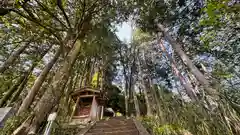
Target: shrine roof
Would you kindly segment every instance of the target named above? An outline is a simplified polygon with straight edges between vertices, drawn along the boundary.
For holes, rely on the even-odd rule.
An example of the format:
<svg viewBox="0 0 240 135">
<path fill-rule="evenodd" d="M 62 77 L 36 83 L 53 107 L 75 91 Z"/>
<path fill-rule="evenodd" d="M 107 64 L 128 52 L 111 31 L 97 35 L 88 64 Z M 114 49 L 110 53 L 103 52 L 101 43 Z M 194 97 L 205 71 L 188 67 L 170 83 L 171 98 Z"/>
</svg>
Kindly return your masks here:
<svg viewBox="0 0 240 135">
<path fill-rule="evenodd" d="M 76 90 L 72 92 L 71 95 L 72 96 L 76 96 L 84 92 L 89 92 L 96 93 L 100 93 L 100 89 L 98 89 L 90 87 L 85 87 L 81 88 L 75 89 Z"/>
</svg>

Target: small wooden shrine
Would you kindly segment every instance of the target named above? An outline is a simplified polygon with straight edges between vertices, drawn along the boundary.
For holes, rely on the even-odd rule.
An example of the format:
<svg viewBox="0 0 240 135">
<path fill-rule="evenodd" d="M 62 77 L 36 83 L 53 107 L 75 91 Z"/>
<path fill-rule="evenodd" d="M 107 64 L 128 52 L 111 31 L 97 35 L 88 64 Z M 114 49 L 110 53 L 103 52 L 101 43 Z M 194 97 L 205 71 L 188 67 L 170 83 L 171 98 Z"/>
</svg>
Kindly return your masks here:
<svg viewBox="0 0 240 135">
<path fill-rule="evenodd" d="M 84 87 L 76 90 L 72 93 L 71 94 L 72 99 L 74 100 L 75 104 L 71 117 L 71 120 L 76 119 L 77 119 L 85 123 L 91 121 L 93 121 L 101 119 L 103 116 L 103 110 L 104 110 L 101 97 L 100 90 L 89 87 Z"/>
</svg>

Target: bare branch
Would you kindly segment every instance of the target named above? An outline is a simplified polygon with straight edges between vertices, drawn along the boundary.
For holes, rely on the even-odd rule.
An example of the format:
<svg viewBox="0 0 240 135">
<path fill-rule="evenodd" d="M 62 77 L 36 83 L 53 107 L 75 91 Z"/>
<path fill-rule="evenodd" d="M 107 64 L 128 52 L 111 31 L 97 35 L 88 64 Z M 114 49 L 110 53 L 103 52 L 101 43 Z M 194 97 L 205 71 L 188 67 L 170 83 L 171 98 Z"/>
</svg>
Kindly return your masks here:
<svg viewBox="0 0 240 135">
<path fill-rule="evenodd" d="M 65 18 L 70 29 L 71 31 L 72 29 L 72 28 L 69 20 L 67 14 L 66 16 L 66 12 L 65 12 L 63 7 L 62 4 L 62 0 L 57 0 L 57 4 L 61 11 L 62 11 Z"/>
<path fill-rule="evenodd" d="M 99 0 L 95 0 L 93 3 L 86 11 L 87 12 L 91 10 Z"/>
<path fill-rule="evenodd" d="M 38 4 L 38 6 L 39 4 L 41 8 L 52 17 L 57 21 L 64 27 L 67 28 L 67 26 L 56 16 L 44 5 L 42 4 L 44 3 L 42 3 L 37 0 L 35 0 Z"/>
<path fill-rule="evenodd" d="M 33 15 L 33 19 L 32 16 L 27 16 L 22 13 L 21 12 L 17 10 L 13 10 L 14 12 L 23 17 L 26 18 L 26 19 L 31 21 L 35 23 L 43 28 L 57 38 L 60 43 L 62 42 L 62 39 L 51 29 L 44 25 L 40 23 L 41 22 L 37 20 L 39 19 L 36 19 Z"/>
<path fill-rule="evenodd" d="M 76 17 L 76 23 L 75 23 L 75 28 L 77 28 L 78 30 L 79 31 L 78 27 L 79 28 L 80 23 L 82 22 L 85 13 L 85 9 L 86 9 L 86 0 L 83 0 L 83 3 L 81 2 L 82 5 L 83 6 L 82 13 L 80 18 Z M 80 0 L 81 1 L 81 0 Z"/>
</svg>

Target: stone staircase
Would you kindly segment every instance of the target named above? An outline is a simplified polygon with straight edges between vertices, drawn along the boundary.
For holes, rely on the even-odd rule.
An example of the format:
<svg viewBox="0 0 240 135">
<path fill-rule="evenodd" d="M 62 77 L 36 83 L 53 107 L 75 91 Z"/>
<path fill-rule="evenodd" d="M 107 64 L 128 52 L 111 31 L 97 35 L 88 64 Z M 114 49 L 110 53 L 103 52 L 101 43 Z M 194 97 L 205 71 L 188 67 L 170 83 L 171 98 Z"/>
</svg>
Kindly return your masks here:
<svg viewBox="0 0 240 135">
<path fill-rule="evenodd" d="M 135 125 L 133 120 L 131 119 L 127 119 L 124 117 L 113 117 L 115 118 L 111 118 L 108 120 L 103 120 L 99 121 L 89 129 L 87 133 L 83 134 L 86 135 L 140 135 L 138 130 Z"/>
</svg>

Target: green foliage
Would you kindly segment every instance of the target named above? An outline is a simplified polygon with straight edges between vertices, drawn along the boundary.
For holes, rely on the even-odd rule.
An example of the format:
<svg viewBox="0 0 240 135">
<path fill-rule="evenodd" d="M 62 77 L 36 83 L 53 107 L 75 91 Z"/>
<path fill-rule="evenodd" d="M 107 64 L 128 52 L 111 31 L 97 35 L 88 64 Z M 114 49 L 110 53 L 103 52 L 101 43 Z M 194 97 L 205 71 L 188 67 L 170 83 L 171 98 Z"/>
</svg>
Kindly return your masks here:
<svg viewBox="0 0 240 135">
<path fill-rule="evenodd" d="M 108 86 L 105 88 L 107 92 L 106 94 L 107 98 L 107 101 L 106 106 L 113 108 L 113 110 L 118 111 L 123 114 L 125 114 L 124 101 L 124 97 L 121 92 L 121 90 L 117 87 L 113 85 L 109 86 Z"/>
<path fill-rule="evenodd" d="M 27 116 L 29 116 L 29 112 L 25 112 L 23 113 L 18 116 L 14 116 L 10 118 L 4 123 L 4 127 L 0 130 L 0 134 L 3 135 L 8 135 L 12 134 L 13 131 L 20 125 L 24 122 Z"/>
<path fill-rule="evenodd" d="M 236 110 L 239 110 L 238 114 L 239 112 L 239 116 L 240 115 L 239 111 L 240 112 L 240 111 L 239 108 L 240 110 L 239 106 L 240 108 L 240 97 L 239 99 L 240 95 L 240 89 L 229 89 L 231 88 L 224 90 L 225 97 L 231 102 L 232 102 L 237 105 L 238 105 L 238 109 Z"/>
<path fill-rule="evenodd" d="M 103 74 L 99 72 L 95 72 L 90 83 L 95 88 L 99 77 L 99 82 L 104 84 L 104 95 L 107 100 L 106 106 L 111 107 L 115 110 L 120 110 L 121 113 L 125 113 L 124 102 L 124 97 L 121 90 L 112 84 L 113 80 L 120 71 L 119 66 L 119 52 L 123 54 L 122 63 L 127 71 L 126 75 L 130 76 L 131 65 L 134 71 L 136 66 L 135 57 L 146 59 L 138 64 L 147 63 L 143 71 L 142 76 L 156 79 L 161 79 L 155 68 L 156 61 L 164 61 L 157 59 L 150 60 L 156 55 L 160 55 L 158 51 L 154 51 L 148 46 L 140 46 L 144 43 L 153 40 L 158 31 L 155 25 L 157 21 L 165 25 L 168 29 L 169 33 L 175 36 L 174 38 L 183 42 L 183 50 L 189 53 L 190 57 L 195 58 L 198 54 L 209 53 L 224 65 L 219 67 L 215 65 L 209 67 L 213 69 L 210 75 L 220 82 L 228 79 L 232 79 L 235 75 L 239 75 L 236 69 L 239 69 L 239 5 L 227 5 L 231 0 L 207 0 L 205 8 L 200 7 L 190 1 L 191 4 L 183 7 L 179 6 L 176 1 L 172 0 L 168 1 L 162 0 L 153 1 L 135 0 L 104 1 L 86 0 L 82 1 L 76 0 L 69 1 L 65 0 L 61 1 L 62 8 L 58 5 L 56 0 L 49 0 L 27 1 L 26 6 L 21 4 L 24 0 L 15 0 L 14 11 L 6 15 L 0 17 L 1 26 L 0 33 L 1 46 L 0 51 L 1 64 L 15 51 L 20 47 L 26 44 L 29 38 L 33 38 L 29 43 L 26 50 L 18 56 L 16 60 L 5 73 L 0 75 L 0 98 L 15 83 L 17 78 L 25 71 L 29 68 L 43 51 L 52 46 L 61 48 L 64 52 L 59 61 L 55 64 L 54 71 L 63 66 L 62 61 L 70 51 L 74 48 L 72 45 L 68 46 L 68 38 L 78 39 L 84 42 L 80 53 L 76 63 L 80 63 L 72 69 L 73 73 L 71 76 L 72 81 L 65 90 L 64 96 L 60 98 L 58 122 L 66 121 L 69 117 L 73 102 L 68 103 L 70 93 L 78 86 L 79 76 L 85 76 L 84 66 L 81 65 L 86 59 L 97 60 L 97 64 L 102 66 Z M 231 135 L 233 130 L 240 127 L 233 128 L 238 119 L 233 119 L 232 113 L 226 108 L 229 108 L 228 103 L 224 103 L 222 108 L 208 109 L 204 101 L 192 102 L 194 101 L 186 101 L 184 96 L 176 95 L 166 88 L 158 89 L 152 84 L 154 92 L 158 93 L 156 97 L 161 103 L 160 107 L 162 112 L 161 116 L 155 115 L 156 105 L 151 105 L 154 111 L 154 117 L 146 117 L 142 120 L 146 127 L 155 134 L 164 135 L 192 134 L 197 135 Z M 133 40 L 131 44 L 122 44 L 115 35 L 115 25 L 124 21 L 128 20 L 130 14 L 132 15 L 137 27 L 136 31 L 133 34 Z M 3 130 L 0 134 L 9 134 L 24 121 L 27 113 L 22 116 L 16 116 L 8 120 Z M 227 99 L 232 103 L 239 105 L 239 90 L 231 89 L 228 87 L 225 92 L 225 96 L 232 97 Z M 26 88 L 31 88 L 36 78 L 35 74 L 30 75 Z M 146 57 L 136 53 L 136 49 L 141 49 L 141 47 L 146 49 L 144 53 L 151 55 Z M 35 69 L 40 71 L 46 64 L 46 58 L 44 58 Z M 139 94 L 137 99 L 141 99 L 140 103 L 144 104 L 144 96 Z M 54 55 L 56 48 L 49 51 L 48 55 Z M 185 66 L 176 64 L 181 68 L 185 74 L 186 72 Z M 139 75 L 134 73 L 133 78 L 138 81 Z M 172 78 L 168 83 L 178 82 Z M 141 110 L 146 109 L 145 105 L 140 105 Z M 91 70 L 89 65 L 86 70 L 87 72 Z M 229 116 L 230 121 L 224 117 Z M 27 93 L 21 93 L 24 97 Z M 203 91 L 200 87 L 198 91 Z M 166 72 L 167 76 L 171 74 Z M 195 84 L 199 82 L 191 82 Z"/>
<path fill-rule="evenodd" d="M 152 117 L 145 116 L 142 120 L 142 122 L 147 129 L 151 132 L 156 135 L 185 135 L 185 134 L 189 135 L 193 134 L 194 135 L 229 135 L 233 134 L 233 130 L 222 116 L 222 112 L 226 112 L 228 117 L 231 117 L 227 110 L 224 111 L 220 108 L 216 108 L 213 112 L 209 112 L 201 103 L 187 102 L 184 101 L 178 96 L 168 92 L 161 92 L 162 96 L 161 101 L 163 114 L 160 116 L 156 115 Z M 224 103 L 219 104 L 223 105 L 225 109 L 227 104 L 225 101 Z"/>
<path fill-rule="evenodd" d="M 145 33 L 140 29 L 136 29 L 133 34 L 133 42 L 138 42 L 136 43 L 140 44 L 146 41 L 150 41 L 152 37 L 150 34 L 145 32 Z"/>
<path fill-rule="evenodd" d="M 227 3 L 230 1 L 228 0 L 209 0 L 207 1 L 207 5 L 204 9 L 203 7 L 203 11 L 207 13 L 208 17 L 204 20 L 201 20 L 200 23 L 202 25 L 216 26 L 220 26 L 221 22 L 220 20 L 223 14 L 228 8 Z"/>
<path fill-rule="evenodd" d="M 232 78 L 233 76 L 233 74 L 226 72 L 218 70 L 219 71 L 215 71 L 214 70 L 213 75 L 219 78 L 223 78 L 227 79 L 228 78 Z"/>
<path fill-rule="evenodd" d="M 221 30 L 221 33 L 228 29 L 228 28 L 235 27 L 236 27 L 236 22 L 239 21 L 239 15 L 240 14 L 236 13 L 240 11 L 239 9 L 235 9 L 235 6 L 239 4 L 231 5 L 228 4 L 232 1 L 228 0 L 208 0 L 207 3 L 207 5 L 202 9 L 203 13 L 201 18 L 199 21 L 200 26 L 201 26 L 207 29 L 207 30 L 202 32 L 205 32 L 201 34 L 200 40 L 207 43 L 216 41 L 217 35 L 218 35 L 218 31 Z M 217 45 L 221 44 L 222 43 L 218 43 Z M 229 33 L 232 34 L 234 33 Z"/>
<path fill-rule="evenodd" d="M 193 135 L 190 132 L 184 129 L 179 125 L 169 124 L 160 125 L 158 124 L 158 120 L 155 119 L 157 118 L 151 117 L 144 117 L 142 120 L 142 122 L 146 128 L 150 130 L 151 133 L 152 131 L 154 135 Z"/>
<path fill-rule="evenodd" d="M 183 130 L 181 129 L 177 126 L 173 125 L 164 125 L 160 127 L 156 127 L 155 130 L 155 134 L 162 135 L 180 135 L 180 132 Z"/>
</svg>

